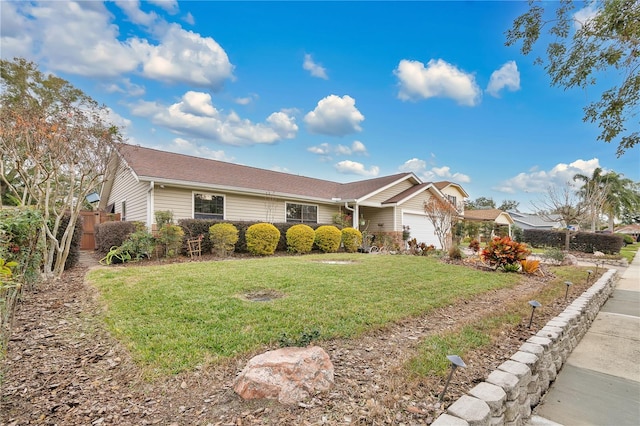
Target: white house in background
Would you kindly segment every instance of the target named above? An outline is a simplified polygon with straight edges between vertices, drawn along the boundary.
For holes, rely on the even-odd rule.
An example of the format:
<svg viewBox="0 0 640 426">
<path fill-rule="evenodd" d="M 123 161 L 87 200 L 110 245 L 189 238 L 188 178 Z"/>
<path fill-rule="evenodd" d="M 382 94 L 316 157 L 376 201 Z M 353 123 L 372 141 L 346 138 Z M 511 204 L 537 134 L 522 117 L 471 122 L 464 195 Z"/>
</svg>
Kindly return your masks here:
<svg viewBox="0 0 640 426">
<path fill-rule="evenodd" d="M 527 213 L 522 213 L 515 211 L 508 211 L 509 215 L 513 218 L 515 225 L 524 230 L 531 229 L 549 230 L 556 229 L 562 229 L 565 227 L 559 215 L 551 215 L 550 218 L 544 218 L 538 215 Z"/>
<path fill-rule="evenodd" d="M 379 232 L 400 235 L 404 226 L 409 226 L 412 238 L 439 247 L 440 243 L 434 232 L 433 226 L 425 214 L 423 204 L 433 196 L 453 203 L 462 218 L 464 211 L 464 200 L 468 195 L 461 186 L 451 182 L 422 182 L 414 173 L 403 173 L 348 183 L 340 183 L 168 152 L 126 144 L 121 144 L 112 158 L 107 179 L 101 190 L 99 208 L 110 213 L 120 213 L 123 220 L 145 222 L 149 228 L 154 223 L 156 211 L 173 211 L 174 219 L 199 218 L 234 221 L 256 221 L 319 224 L 331 224 L 336 213 L 352 216 L 352 227 L 374 233 Z"/>
</svg>

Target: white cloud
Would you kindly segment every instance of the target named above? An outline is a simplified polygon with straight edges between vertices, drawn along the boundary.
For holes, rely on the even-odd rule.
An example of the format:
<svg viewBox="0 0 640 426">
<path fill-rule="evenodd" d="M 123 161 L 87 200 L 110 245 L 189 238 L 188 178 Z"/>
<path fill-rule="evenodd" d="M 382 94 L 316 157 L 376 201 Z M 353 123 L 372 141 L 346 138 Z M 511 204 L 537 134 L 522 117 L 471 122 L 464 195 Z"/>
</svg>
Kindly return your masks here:
<svg viewBox="0 0 640 426">
<path fill-rule="evenodd" d="M 470 177 L 467 175 L 459 172 L 453 173 L 451 172 L 451 168 L 447 166 L 439 167 L 432 167 L 429 169 L 426 161 L 416 158 L 412 158 L 399 167 L 399 170 L 405 172 L 412 172 L 421 178 L 425 182 L 447 181 L 451 181 L 459 184 L 463 183 L 467 183 L 471 181 Z"/>
<path fill-rule="evenodd" d="M 350 145 L 352 146 L 347 146 L 340 144 L 334 147 L 328 143 L 323 143 L 319 145 L 310 147 L 306 150 L 312 153 L 326 157 L 330 160 L 332 154 L 337 155 L 368 155 L 366 147 L 361 141 L 356 140 Z"/>
<path fill-rule="evenodd" d="M 234 99 L 234 103 L 241 105 L 247 105 L 251 103 L 255 100 L 258 99 L 258 95 L 254 93 L 251 94 L 245 97 L 239 97 Z"/>
<path fill-rule="evenodd" d="M 121 80 L 120 84 L 116 83 L 112 83 L 105 86 L 103 89 L 109 93 L 122 93 L 128 96 L 133 97 L 137 97 L 141 96 L 145 94 L 145 87 L 132 83 L 129 78 L 125 78 Z"/>
<path fill-rule="evenodd" d="M 332 94 L 319 101 L 316 108 L 312 111 L 306 114 L 304 120 L 307 125 L 310 132 L 320 134 L 335 136 L 343 136 L 347 134 L 361 131 L 360 123 L 365 119 L 364 115 L 355 107 L 355 99 L 347 95 L 341 97 Z"/>
<path fill-rule="evenodd" d="M 352 174 L 369 177 L 374 177 L 378 176 L 379 172 L 379 166 L 372 166 L 367 170 L 362 163 L 346 160 L 339 162 L 335 165 L 335 169 L 340 173 L 347 174 Z"/>
<path fill-rule="evenodd" d="M 157 14 L 154 12 L 144 13 L 140 8 L 140 2 L 137 0 L 117 0 L 115 3 L 126 15 L 129 20 L 133 23 L 139 25 L 143 25 L 146 27 L 150 27 L 159 19 Z"/>
<path fill-rule="evenodd" d="M 399 81 L 399 87 L 398 98 L 404 101 L 410 100 L 414 101 L 436 97 L 450 98 L 455 100 L 458 104 L 466 106 L 476 106 L 481 100 L 481 91 L 476 82 L 473 74 L 463 72 L 454 66 L 441 59 L 431 60 L 425 66 L 422 62 L 402 59 L 394 73 Z"/>
<path fill-rule="evenodd" d="M 559 163 L 551 169 L 547 171 L 533 168 L 527 172 L 521 173 L 507 180 L 500 183 L 494 190 L 505 193 L 514 194 L 523 192 L 530 193 L 547 193 L 549 186 L 563 187 L 568 183 L 573 183 L 573 176 L 580 174 L 591 176 L 593 172 L 599 166 L 599 159 L 594 158 L 590 160 L 585 160 L 579 159 L 569 164 Z"/>
<path fill-rule="evenodd" d="M 326 73 L 326 69 L 319 64 L 315 63 L 312 58 L 311 54 L 305 54 L 304 59 L 303 65 L 303 69 L 309 71 L 312 76 L 328 80 L 328 77 Z"/>
<path fill-rule="evenodd" d="M 506 87 L 509 91 L 516 91 L 520 89 L 520 74 L 515 61 L 510 61 L 506 63 L 499 69 L 493 72 L 486 90 L 489 94 L 495 97 L 500 97 L 500 91 Z"/>
<path fill-rule="evenodd" d="M 216 90 L 221 88 L 224 81 L 228 79 L 233 79 L 233 66 L 229 61 L 227 54 L 215 40 L 209 37 L 203 37 L 191 31 L 187 31 L 175 24 L 171 24 L 162 39 L 160 44 L 152 46 L 145 40 L 138 40 L 133 44 L 134 50 L 141 56 L 143 73 L 147 77 L 171 83 L 184 83 Z"/>
<path fill-rule="evenodd" d="M 208 147 L 197 144 L 183 138 L 176 138 L 169 144 L 165 144 L 156 148 L 166 151 L 174 152 L 182 154 L 190 155 L 202 158 L 206 158 L 228 162 L 232 162 L 234 158 L 227 156 L 223 150 L 213 150 Z"/>
<path fill-rule="evenodd" d="M 225 114 L 214 106 L 208 93 L 189 91 L 183 95 L 180 101 L 168 106 L 154 102 L 140 101 L 131 106 L 131 110 L 134 115 L 149 118 L 154 124 L 163 126 L 176 133 L 219 142 L 225 144 L 240 146 L 256 144 L 269 144 L 295 137 L 298 127 L 295 122 L 295 118 L 284 112 L 274 112 L 262 123 L 254 123 L 246 119 L 242 119 L 233 111 Z"/>
<path fill-rule="evenodd" d="M 595 17 L 599 12 L 598 6 L 594 3 L 592 3 L 579 10 L 573 15 L 574 21 L 574 28 L 579 29 L 589 21 Z"/>
<path fill-rule="evenodd" d="M 117 77 L 129 73 L 142 72 L 146 77 L 170 83 L 184 83 L 217 91 L 227 79 L 233 79 L 233 68 L 224 49 L 213 39 L 185 30 L 177 24 L 167 23 L 154 12 L 143 12 L 138 1 L 121 1 L 117 3 L 132 23 L 152 32 L 153 41 L 137 36 L 122 38 L 119 27 L 114 23 L 115 16 L 109 12 L 103 2 L 83 1 L 50 1 L 46 2 L 2 2 L 2 35 L 0 39 L 3 58 L 11 58 L 17 55 L 35 60 L 52 71 L 61 71 L 82 76 Z M 171 8 L 169 1 L 163 8 Z"/>
<path fill-rule="evenodd" d="M 322 143 L 322 144 L 315 146 L 314 146 L 307 148 L 307 151 L 311 152 L 311 153 L 319 155 L 326 156 L 331 154 L 332 150 L 331 146 L 327 143 Z"/>
<path fill-rule="evenodd" d="M 183 21 L 190 25 L 195 25 L 195 19 L 191 13 L 189 12 L 183 17 Z"/>
<path fill-rule="evenodd" d="M 147 0 L 148 3 L 154 4 L 154 5 L 163 9 L 167 12 L 171 14 L 175 14 L 177 13 L 179 8 L 177 0 Z"/>
</svg>

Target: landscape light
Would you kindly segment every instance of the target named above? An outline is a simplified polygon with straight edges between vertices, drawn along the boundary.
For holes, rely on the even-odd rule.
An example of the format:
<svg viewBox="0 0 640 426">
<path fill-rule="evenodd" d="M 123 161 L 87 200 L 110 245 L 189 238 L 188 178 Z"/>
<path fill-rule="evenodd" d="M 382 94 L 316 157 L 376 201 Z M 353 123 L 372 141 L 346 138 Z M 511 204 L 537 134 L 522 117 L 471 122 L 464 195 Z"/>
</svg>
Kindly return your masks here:
<svg viewBox="0 0 640 426">
<path fill-rule="evenodd" d="M 528 328 L 531 328 L 532 323 L 534 314 L 536 308 L 542 306 L 538 301 L 534 300 L 528 302 L 532 307 L 532 311 Z"/>
<path fill-rule="evenodd" d="M 439 397 L 439 401 L 442 402 L 444 398 L 445 393 L 447 389 L 451 379 L 457 367 L 466 367 L 466 365 L 462 359 L 457 355 L 447 355 L 447 359 L 451 362 L 451 371 L 448 377 L 443 390 Z"/>
<path fill-rule="evenodd" d="M 565 281 L 566 289 L 565 297 L 565 301 L 567 300 L 569 288 L 572 284 L 573 283 L 569 281 Z"/>
<path fill-rule="evenodd" d="M 587 275 L 588 273 L 587 280 L 587 284 L 589 284 L 591 275 L 594 272 L 591 270 L 587 270 Z"/>
</svg>

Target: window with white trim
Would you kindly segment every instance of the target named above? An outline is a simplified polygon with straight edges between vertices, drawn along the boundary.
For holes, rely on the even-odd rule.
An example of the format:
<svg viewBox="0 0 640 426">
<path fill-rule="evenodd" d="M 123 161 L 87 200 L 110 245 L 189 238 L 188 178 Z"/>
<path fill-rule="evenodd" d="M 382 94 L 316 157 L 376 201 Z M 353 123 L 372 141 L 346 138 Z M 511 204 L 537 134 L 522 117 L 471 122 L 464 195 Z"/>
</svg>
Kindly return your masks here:
<svg viewBox="0 0 640 426">
<path fill-rule="evenodd" d="M 317 223 L 317 213 L 318 209 L 317 205 L 313 205 L 290 203 L 286 203 L 286 222 L 305 223 Z"/>
<path fill-rule="evenodd" d="M 194 219 L 224 219 L 224 197 L 220 195 L 207 194 L 203 193 L 193 193 L 194 209 Z"/>
</svg>

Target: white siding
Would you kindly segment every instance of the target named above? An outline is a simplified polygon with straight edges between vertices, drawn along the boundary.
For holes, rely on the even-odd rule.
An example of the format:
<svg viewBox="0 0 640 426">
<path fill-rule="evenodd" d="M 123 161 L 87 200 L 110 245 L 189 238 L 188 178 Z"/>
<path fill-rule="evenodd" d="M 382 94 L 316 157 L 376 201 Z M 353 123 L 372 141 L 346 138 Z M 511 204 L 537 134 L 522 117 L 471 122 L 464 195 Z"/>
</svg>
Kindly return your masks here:
<svg viewBox="0 0 640 426">
<path fill-rule="evenodd" d="M 122 213 L 122 201 L 126 202 L 126 217 L 122 217 L 122 220 L 133 221 L 141 221 L 146 223 L 147 217 L 147 196 L 148 184 L 142 182 L 138 182 L 131 171 L 120 165 L 118 169 L 114 183 L 109 196 L 108 204 L 114 203 L 115 207 L 115 213 Z"/>
<path fill-rule="evenodd" d="M 182 219 L 194 218 L 193 217 L 192 209 L 193 211 L 192 191 L 189 189 L 184 189 L 166 186 L 163 188 L 158 185 L 156 185 L 154 189 L 154 213 L 153 220 L 155 223 L 155 211 L 169 211 L 173 212 L 173 216 L 175 221 Z"/>
</svg>

